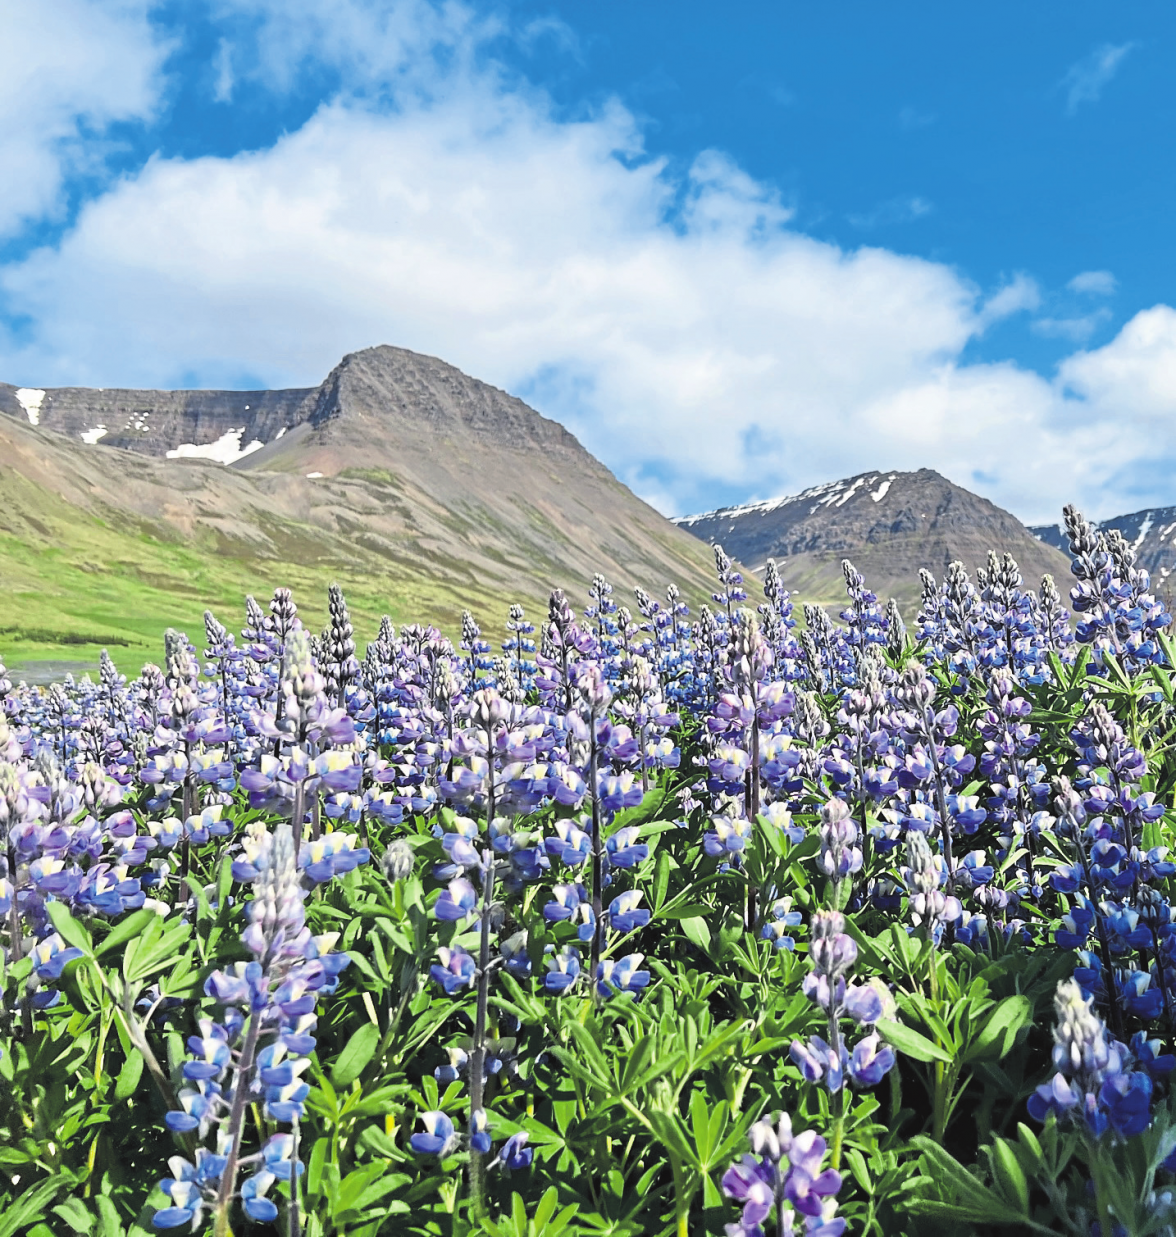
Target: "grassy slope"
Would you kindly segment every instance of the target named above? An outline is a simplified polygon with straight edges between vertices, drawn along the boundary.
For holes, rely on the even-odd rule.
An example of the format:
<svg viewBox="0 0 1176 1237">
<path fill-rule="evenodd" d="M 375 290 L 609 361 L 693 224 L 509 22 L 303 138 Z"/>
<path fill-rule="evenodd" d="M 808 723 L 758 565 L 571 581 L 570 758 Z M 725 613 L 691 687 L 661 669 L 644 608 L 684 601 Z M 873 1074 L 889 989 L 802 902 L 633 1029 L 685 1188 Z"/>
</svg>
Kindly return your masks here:
<svg viewBox="0 0 1176 1237">
<path fill-rule="evenodd" d="M 255 558 L 222 541 L 191 544 L 112 524 L 72 507 L 24 478 L 5 471 L 0 509 L 0 656 L 10 667 L 46 659 L 95 663 L 104 646 L 123 672 L 138 672 L 144 661 L 161 658 L 163 629 L 171 625 L 186 631 L 198 645 L 203 631 L 203 610 L 210 607 L 232 631 L 243 625 L 243 597 L 250 592 L 264 602 L 278 585 L 291 587 L 307 622 L 316 630 L 326 622 L 327 585 L 336 580 L 344 587 L 362 648 L 386 611 L 395 622 L 434 621 L 454 635 L 462 607 L 473 608 L 488 631 L 496 628 L 513 598 L 495 596 L 470 587 L 457 592 L 395 569 L 386 562 L 343 564 L 291 556 L 288 560 Z M 534 607 L 542 599 L 522 597 Z"/>
<path fill-rule="evenodd" d="M 510 603 L 520 601 L 536 624 L 546 611 L 547 593 L 537 583 L 508 592 L 500 580 L 469 562 L 448 558 L 445 546 L 371 536 L 361 521 L 334 533 L 271 513 L 264 522 L 270 549 L 204 526 L 189 540 L 164 521 L 151 522 L 120 510 L 87 511 L 13 469 L 0 467 L 0 659 L 19 676 L 24 665 L 33 679 L 39 663 L 96 663 L 104 647 L 123 673 L 138 673 L 144 662 L 162 659 L 162 633 L 169 625 L 184 631 L 201 647 L 204 609 L 211 609 L 230 630 L 238 633 L 244 621 L 244 596 L 250 592 L 264 605 L 276 586 L 291 587 L 307 625 L 317 632 L 325 623 L 327 586 L 338 581 L 347 597 L 361 653 L 385 612 L 397 623 L 430 622 L 456 638 L 462 609 L 470 609 L 495 647 L 505 636 L 503 625 Z M 513 544 L 509 528 L 496 533 L 480 513 L 477 527 L 455 511 L 445 517 L 461 525 L 453 534 L 469 542 L 477 536 L 487 560 L 502 558 L 504 574 L 520 578 L 519 557 L 502 553 Z M 563 582 L 576 605 L 583 589 L 559 562 L 560 530 L 546 527 L 547 553 L 534 546 L 528 556 L 532 579 L 547 578 Z M 704 599 L 698 574 L 694 585 L 681 581 L 692 607 Z M 617 604 L 632 604 L 624 589 L 617 588 Z M 529 518 L 548 524 L 540 512 Z M 384 507 L 384 494 L 371 496 Z"/>
</svg>

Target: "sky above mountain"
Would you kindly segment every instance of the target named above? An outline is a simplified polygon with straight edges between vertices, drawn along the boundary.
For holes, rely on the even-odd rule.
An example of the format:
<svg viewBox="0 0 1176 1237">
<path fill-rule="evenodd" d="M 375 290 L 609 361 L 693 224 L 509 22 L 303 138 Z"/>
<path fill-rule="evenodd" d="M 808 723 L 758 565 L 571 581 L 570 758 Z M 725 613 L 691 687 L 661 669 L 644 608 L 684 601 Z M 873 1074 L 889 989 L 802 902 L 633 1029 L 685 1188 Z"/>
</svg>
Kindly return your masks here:
<svg viewBox="0 0 1176 1237">
<path fill-rule="evenodd" d="M 1054 521 L 1066 500 L 1099 517 L 1176 501 L 1176 265 L 1171 223 L 1176 177 L 1176 10 L 1167 4 L 997 0 L 985 6 L 689 0 L 464 0 L 58 0 L 50 6 L 0 0 L 5 43 L 0 86 L 0 378 L 28 386 L 311 386 L 346 352 L 385 341 L 441 357 L 520 396 L 569 427 L 627 483 L 669 515 L 771 496 L 870 469 L 934 468 L 1032 522 Z"/>
</svg>

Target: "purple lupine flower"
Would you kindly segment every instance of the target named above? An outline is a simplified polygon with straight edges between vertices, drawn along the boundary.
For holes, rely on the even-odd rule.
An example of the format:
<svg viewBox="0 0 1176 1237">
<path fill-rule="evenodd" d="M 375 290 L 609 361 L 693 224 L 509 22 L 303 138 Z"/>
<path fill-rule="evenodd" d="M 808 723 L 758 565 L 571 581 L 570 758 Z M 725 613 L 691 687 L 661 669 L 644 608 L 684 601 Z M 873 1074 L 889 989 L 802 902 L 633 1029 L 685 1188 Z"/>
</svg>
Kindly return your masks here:
<svg viewBox="0 0 1176 1237">
<path fill-rule="evenodd" d="M 860 1026 L 869 1026 L 894 1013 L 895 1001 L 881 981 L 871 981 L 863 985 L 851 985 L 846 979 L 857 958 L 857 945 L 844 931 L 844 917 L 837 911 L 816 911 L 812 917 L 810 955 L 812 969 L 801 984 L 803 993 L 826 1013 L 828 1041 L 814 1034 L 807 1043 L 795 1039 L 791 1046 L 791 1056 L 808 1082 L 823 1082 L 832 1093 L 841 1089 L 847 1073 L 856 1086 L 874 1086 L 894 1064 L 896 1058 L 889 1048 L 879 1048 L 876 1035 L 868 1035 L 858 1046 L 862 1051 L 852 1058 L 840 1028 L 841 1018 L 849 1016 Z"/>
<path fill-rule="evenodd" d="M 832 797 L 821 808 L 821 824 L 819 828 L 821 846 L 819 865 L 825 875 L 835 880 L 840 880 L 861 870 L 863 859 L 861 848 L 855 844 L 859 838 L 859 831 L 844 800 Z"/>
<path fill-rule="evenodd" d="M 442 946 L 437 951 L 438 962 L 430 967 L 430 977 L 441 986 L 447 995 L 452 995 L 461 988 L 472 986 L 476 979 L 477 964 L 474 958 L 460 946 L 448 947 Z"/>
<path fill-rule="evenodd" d="M 933 940 L 938 944 L 946 924 L 960 919 L 963 909 L 959 899 L 952 895 L 943 894 L 939 887 L 944 878 L 943 856 L 933 854 L 925 834 L 913 831 L 908 834 L 907 847 L 908 866 L 902 868 L 901 873 L 908 892 L 911 917 L 916 926 L 925 923 Z"/>
<path fill-rule="evenodd" d="M 778 1232 L 793 1234 L 798 1218 L 810 1237 L 842 1237 L 846 1222 L 836 1217 L 836 1195 L 842 1184 L 840 1172 L 821 1168 L 827 1150 L 826 1141 L 810 1129 L 794 1135 L 790 1115 L 781 1112 L 775 1125 L 766 1119 L 755 1123 L 748 1132 L 752 1151 L 725 1172 L 721 1186 L 727 1197 L 742 1205 L 740 1224 L 726 1228 L 730 1237 L 762 1237 L 762 1226 L 775 1209 Z"/>
<path fill-rule="evenodd" d="M 1052 1112 L 1060 1120 L 1080 1113 L 1093 1136 L 1100 1137 L 1110 1125 L 1120 1137 L 1130 1137 L 1146 1128 L 1150 1120 L 1151 1077 L 1145 1070 L 1131 1071 L 1124 1068 L 1124 1046 L 1108 1039 L 1105 1025 L 1093 1010 L 1093 1000 L 1085 995 L 1076 980 L 1059 981 L 1054 1003 L 1058 1021 L 1054 1028 L 1053 1062 L 1058 1071 L 1050 1082 L 1040 1085 L 1028 1101 L 1029 1114 L 1041 1122 Z"/>
</svg>

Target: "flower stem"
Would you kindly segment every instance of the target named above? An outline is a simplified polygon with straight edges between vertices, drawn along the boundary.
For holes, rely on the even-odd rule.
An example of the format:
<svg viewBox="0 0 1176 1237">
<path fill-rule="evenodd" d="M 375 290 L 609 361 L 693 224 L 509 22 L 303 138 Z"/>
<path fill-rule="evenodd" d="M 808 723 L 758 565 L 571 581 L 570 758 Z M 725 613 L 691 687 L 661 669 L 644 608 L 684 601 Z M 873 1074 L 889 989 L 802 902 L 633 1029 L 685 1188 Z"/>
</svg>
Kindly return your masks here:
<svg viewBox="0 0 1176 1237">
<path fill-rule="evenodd" d="M 595 714 L 590 710 L 589 722 L 590 742 L 589 771 L 589 792 L 591 796 L 592 842 L 592 890 L 594 925 L 592 940 L 589 983 L 595 982 L 596 970 L 600 959 L 603 907 L 601 882 L 602 878 L 601 826 L 597 771 L 598 758 Z"/>
<path fill-rule="evenodd" d="M 474 1127 L 474 1114 L 482 1110 L 485 1068 L 485 1046 L 490 970 L 490 947 L 491 913 L 494 891 L 494 851 L 488 846 L 483 859 L 478 984 L 473 1049 L 470 1059 L 470 1100 L 468 1128 L 472 1134 Z M 483 1154 L 471 1146 L 469 1153 L 469 1173 L 471 1217 L 479 1226 L 486 1215 L 485 1194 L 485 1168 Z M 487 830 L 493 825 L 495 810 L 495 791 L 493 757 L 493 733 L 488 738 L 489 767 L 487 789 Z"/>
<path fill-rule="evenodd" d="M 214 1212 L 214 1237 L 231 1237 L 229 1214 L 235 1192 L 248 1091 L 261 1025 L 261 1019 L 258 1011 L 251 1011 L 244 1042 L 235 1072 L 233 1098 L 228 1127 L 229 1149 Z"/>
</svg>

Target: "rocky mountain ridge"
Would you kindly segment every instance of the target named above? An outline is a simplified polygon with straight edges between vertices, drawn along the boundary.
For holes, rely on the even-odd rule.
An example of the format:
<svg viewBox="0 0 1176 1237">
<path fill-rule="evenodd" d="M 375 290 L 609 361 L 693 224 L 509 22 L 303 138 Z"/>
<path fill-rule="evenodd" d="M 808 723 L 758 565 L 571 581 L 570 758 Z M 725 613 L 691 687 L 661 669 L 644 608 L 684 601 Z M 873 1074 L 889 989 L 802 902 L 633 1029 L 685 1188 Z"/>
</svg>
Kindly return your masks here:
<svg viewBox="0 0 1176 1237">
<path fill-rule="evenodd" d="M 1016 517 L 927 468 L 912 472 L 870 472 L 813 487 L 801 493 L 675 519 L 675 523 L 710 544 L 722 544 L 726 552 L 758 572 L 774 557 L 786 587 L 808 599 L 835 600 L 842 595 L 840 561 L 848 556 L 875 590 L 913 606 L 919 595 L 918 569 L 925 568 L 940 578 L 952 560 L 961 560 L 971 570 L 984 565 L 989 548 L 1014 555 L 1027 582 L 1035 586 L 1047 572 L 1062 580 L 1068 573 L 1068 560 L 1058 550 L 1034 537 Z"/>
</svg>

